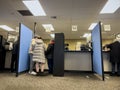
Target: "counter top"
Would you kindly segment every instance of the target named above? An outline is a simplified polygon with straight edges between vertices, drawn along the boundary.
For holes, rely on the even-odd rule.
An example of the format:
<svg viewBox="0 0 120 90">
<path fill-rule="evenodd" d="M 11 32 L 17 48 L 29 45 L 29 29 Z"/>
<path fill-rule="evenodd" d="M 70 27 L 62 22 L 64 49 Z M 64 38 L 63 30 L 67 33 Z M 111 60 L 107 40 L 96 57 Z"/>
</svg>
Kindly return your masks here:
<svg viewBox="0 0 120 90">
<path fill-rule="evenodd" d="M 80 51 L 70 50 L 66 50 L 63 52 L 93 52 L 91 51 Z M 104 53 L 109 53 L 111 51 L 101 51 Z"/>
<path fill-rule="evenodd" d="M 90 51 L 78 51 L 72 50 L 68 50 L 63 52 L 92 52 Z"/>
<path fill-rule="evenodd" d="M 103 53 L 109 53 L 111 51 L 103 51 Z"/>
</svg>

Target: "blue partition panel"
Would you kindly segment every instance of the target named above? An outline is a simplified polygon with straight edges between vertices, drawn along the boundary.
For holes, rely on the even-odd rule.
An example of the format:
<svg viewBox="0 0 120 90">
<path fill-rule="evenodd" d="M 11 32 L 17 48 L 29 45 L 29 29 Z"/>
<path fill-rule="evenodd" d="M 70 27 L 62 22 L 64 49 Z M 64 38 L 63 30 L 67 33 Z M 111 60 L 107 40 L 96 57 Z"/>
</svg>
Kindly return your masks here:
<svg viewBox="0 0 120 90">
<path fill-rule="evenodd" d="M 29 28 L 22 24 L 20 24 L 20 40 L 19 53 L 18 67 L 18 73 L 25 71 L 29 69 L 29 53 L 28 55 L 29 47 L 31 42 L 32 36 L 32 30 L 29 29 Z"/>
<path fill-rule="evenodd" d="M 101 28 L 100 21 L 92 31 L 92 41 L 93 55 L 93 71 L 97 73 L 98 74 L 103 76 L 103 81 L 104 79 L 103 67 L 103 63 L 102 52 L 102 48 L 101 35 Z"/>
</svg>

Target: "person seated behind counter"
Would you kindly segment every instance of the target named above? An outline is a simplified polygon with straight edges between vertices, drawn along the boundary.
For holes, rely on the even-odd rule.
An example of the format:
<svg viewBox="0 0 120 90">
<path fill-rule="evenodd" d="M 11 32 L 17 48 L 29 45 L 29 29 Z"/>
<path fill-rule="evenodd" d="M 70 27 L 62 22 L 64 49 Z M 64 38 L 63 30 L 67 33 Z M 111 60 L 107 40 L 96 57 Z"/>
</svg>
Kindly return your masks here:
<svg viewBox="0 0 120 90">
<path fill-rule="evenodd" d="M 65 44 L 65 49 L 66 51 L 69 50 L 69 44 Z"/>
<path fill-rule="evenodd" d="M 81 51 L 89 51 L 90 47 L 86 46 L 88 45 L 82 44 L 80 48 L 81 48 Z"/>
</svg>

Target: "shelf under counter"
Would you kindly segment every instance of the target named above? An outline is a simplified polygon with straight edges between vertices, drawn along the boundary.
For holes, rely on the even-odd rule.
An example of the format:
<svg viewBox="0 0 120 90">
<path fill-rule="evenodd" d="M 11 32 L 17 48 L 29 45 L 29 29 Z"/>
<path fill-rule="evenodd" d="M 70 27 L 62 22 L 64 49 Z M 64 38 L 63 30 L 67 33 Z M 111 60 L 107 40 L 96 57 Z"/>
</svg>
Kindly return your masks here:
<svg viewBox="0 0 120 90">
<path fill-rule="evenodd" d="M 91 51 L 78 51 L 68 50 L 70 51 L 65 51 L 65 70 L 70 70 L 85 71 L 92 71 L 91 55 Z"/>
<path fill-rule="evenodd" d="M 64 60 L 65 64 L 64 67 L 65 65 L 65 70 L 69 70 L 82 71 L 92 71 L 92 67 L 91 52 L 93 51 L 75 51 L 71 50 L 69 51 L 65 51 L 65 59 Z M 111 65 L 109 61 L 110 58 L 109 55 L 110 54 L 109 51 L 103 51 L 103 56 L 104 68 L 104 72 L 110 72 L 111 70 Z"/>
</svg>

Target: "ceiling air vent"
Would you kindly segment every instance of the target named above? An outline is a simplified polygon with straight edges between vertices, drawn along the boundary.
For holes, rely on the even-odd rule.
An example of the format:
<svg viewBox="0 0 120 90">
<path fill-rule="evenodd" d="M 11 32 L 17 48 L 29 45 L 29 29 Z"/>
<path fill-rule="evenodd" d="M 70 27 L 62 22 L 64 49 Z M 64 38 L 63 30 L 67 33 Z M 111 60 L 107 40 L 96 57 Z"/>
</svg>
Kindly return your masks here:
<svg viewBox="0 0 120 90">
<path fill-rule="evenodd" d="M 57 16 L 51 16 L 52 19 L 57 19 Z"/>
<path fill-rule="evenodd" d="M 33 16 L 29 10 L 18 10 L 19 13 L 23 16 Z"/>
</svg>

